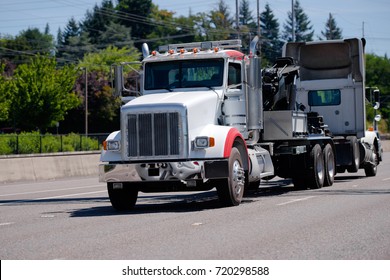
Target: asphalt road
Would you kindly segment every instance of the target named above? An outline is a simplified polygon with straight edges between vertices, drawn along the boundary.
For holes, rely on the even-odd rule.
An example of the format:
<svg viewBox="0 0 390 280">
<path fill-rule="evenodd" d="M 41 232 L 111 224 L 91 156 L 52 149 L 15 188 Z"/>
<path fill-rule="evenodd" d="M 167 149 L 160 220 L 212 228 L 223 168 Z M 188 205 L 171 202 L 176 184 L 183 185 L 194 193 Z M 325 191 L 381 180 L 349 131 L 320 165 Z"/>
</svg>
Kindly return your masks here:
<svg viewBox="0 0 390 280">
<path fill-rule="evenodd" d="M 289 181 L 280 179 L 264 182 L 258 191 L 246 197 L 240 207 L 220 208 L 215 191 L 196 193 L 172 193 L 140 194 L 136 208 L 132 212 L 118 213 L 112 209 L 107 196 L 105 184 L 99 183 L 97 178 L 70 178 L 65 180 L 4 184 L 0 186 L 0 260 L 23 259 L 27 260 L 36 259 L 179 259 L 249 259 L 284 260 L 297 259 L 301 260 L 316 259 L 356 260 L 390 259 L 390 153 L 386 152 L 376 177 L 365 177 L 364 172 L 337 174 L 334 186 L 315 190 L 295 191 Z"/>
</svg>

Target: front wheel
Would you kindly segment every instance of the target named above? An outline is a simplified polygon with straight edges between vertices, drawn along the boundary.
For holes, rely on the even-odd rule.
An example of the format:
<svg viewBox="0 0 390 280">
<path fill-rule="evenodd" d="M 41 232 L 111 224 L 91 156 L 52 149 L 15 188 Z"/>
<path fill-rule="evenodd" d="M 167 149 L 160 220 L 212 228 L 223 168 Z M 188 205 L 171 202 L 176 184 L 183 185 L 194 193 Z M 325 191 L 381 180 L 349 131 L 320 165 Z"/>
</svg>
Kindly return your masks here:
<svg viewBox="0 0 390 280">
<path fill-rule="evenodd" d="M 350 141 L 350 145 L 352 157 L 352 163 L 351 165 L 347 167 L 348 172 L 353 173 L 359 172 L 358 171 L 360 164 L 360 156 L 359 143 L 356 136 L 348 136 L 346 139 Z"/>
<path fill-rule="evenodd" d="M 132 186 L 125 186 L 125 183 L 122 183 L 122 185 L 116 185 L 115 183 L 109 182 L 111 183 L 107 183 L 107 186 L 109 198 L 113 208 L 119 211 L 122 211 L 129 210 L 133 209 L 136 203 L 138 196 L 138 189 Z"/>
<path fill-rule="evenodd" d="M 228 179 L 221 184 L 222 185 L 217 186 L 217 190 L 219 199 L 223 206 L 236 206 L 240 204 L 244 193 L 245 179 L 245 172 L 243 167 L 243 163 L 241 154 L 237 148 L 233 147 L 230 154 L 228 166 L 229 166 L 229 175 Z"/>
<path fill-rule="evenodd" d="M 367 177 L 371 177 L 376 176 L 377 172 L 377 167 L 379 163 L 379 158 L 375 147 L 374 146 L 372 153 L 372 163 L 369 163 L 364 167 L 365 173 Z"/>
</svg>

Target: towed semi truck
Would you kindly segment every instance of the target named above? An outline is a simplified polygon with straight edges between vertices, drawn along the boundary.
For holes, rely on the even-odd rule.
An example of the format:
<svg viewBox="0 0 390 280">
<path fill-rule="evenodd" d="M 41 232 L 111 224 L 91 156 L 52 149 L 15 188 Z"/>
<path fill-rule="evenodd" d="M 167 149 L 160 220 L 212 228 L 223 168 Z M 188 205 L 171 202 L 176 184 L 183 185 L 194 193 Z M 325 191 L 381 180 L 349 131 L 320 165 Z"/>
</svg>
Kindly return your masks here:
<svg viewBox="0 0 390 280">
<path fill-rule="evenodd" d="M 274 177 L 291 178 L 295 187 L 301 189 L 332 186 L 336 172 L 357 172 L 357 168 L 365 168 L 367 176 L 375 176 L 380 157 L 377 147 L 378 139 L 372 135 L 367 137 L 365 129 L 364 82 L 364 45 L 361 39 L 316 42 L 284 45 L 285 57 L 278 59 L 272 67 L 261 69 L 261 60 L 259 54 L 259 39 L 255 36 L 247 55 L 240 51 L 241 40 L 226 40 L 165 45 L 151 52 L 144 43 L 139 81 L 140 87 L 137 96 L 123 97 L 126 102 L 121 108 L 120 130 L 111 133 L 104 142 L 99 169 L 99 181 L 106 182 L 111 205 L 118 210 L 133 209 L 140 192 L 189 191 L 204 191 L 216 188 L 219 200 L 223 206 L 235 206 L 241 203 L 245 191 L 258 189 L 261 180 Z M 126 87 L 123 71 L 128 62 L 113 66 L 115 94 L 121 97 L 133 91 Z"/>
</svg>

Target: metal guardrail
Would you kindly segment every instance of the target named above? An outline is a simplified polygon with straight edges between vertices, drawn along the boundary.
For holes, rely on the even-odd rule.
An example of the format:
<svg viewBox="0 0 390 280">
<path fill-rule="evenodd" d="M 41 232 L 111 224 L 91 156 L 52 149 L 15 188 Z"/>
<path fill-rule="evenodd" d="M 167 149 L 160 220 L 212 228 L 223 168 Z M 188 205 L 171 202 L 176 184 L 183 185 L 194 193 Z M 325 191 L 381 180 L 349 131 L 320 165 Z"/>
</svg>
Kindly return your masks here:
<svg viewBox="0 0 390 280">
<path fill-rule="evenodd" d="M 100 150 L 103 142 L 110 133 L 102 133 L 88 134 L 88 136 L 81 134 L 66 134 L 68 135 L 60 134 L 56 135 L 50 134 L 35 134 L 0 134 L 0 155 L 23 154 L 35 154 L 46 153 L 67 152 Z"/>
</svg>

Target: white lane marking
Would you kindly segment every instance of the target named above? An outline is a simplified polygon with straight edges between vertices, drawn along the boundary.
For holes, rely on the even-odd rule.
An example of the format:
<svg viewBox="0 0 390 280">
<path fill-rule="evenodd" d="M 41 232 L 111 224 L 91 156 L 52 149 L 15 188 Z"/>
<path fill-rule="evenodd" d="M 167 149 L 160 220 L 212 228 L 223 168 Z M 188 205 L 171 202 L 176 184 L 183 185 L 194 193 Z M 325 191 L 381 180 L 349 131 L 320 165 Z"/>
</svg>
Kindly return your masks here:
<svg viewBox="0 0 390 280">
<path fill-rule="evenodd" d="M 382 179 L 382 181 L 386 181 L 390 180 L 390 178 L 384 178 L 386 179 Z"/>
<path fill-rule="evenodd" d="M 23 203 L 27 202 L 45 200 L 54 199 L 68 197 L 83 195 L 101 193 L 107 193 L 107 190 L 102 190 L 104 191 L 99 191 L 82 193 L 78 193 L 65 195 L 49 197 L 45 197 L 32 199 L 18 200 L 16 200 L 11 203 L 0 203 L 0 206 L 6 205 L 10 205 L 16 203 Z"/>
<path fill-rule="evenodd" d="M 79 193 L 64 195 L 48 197 L 39 198 L 33 199 L 33 201 L 40 200 L 44 200 L 60 198 L 76 196 L 82 195 L 93 194 L 105 192 L 108 192 L 105 190 L 101 191 L 89 192 L 83 193 Z"/>
<path fill-rule="evenodd" d="M 33 194 L 40 193 L 51 192 L 62 191 L 69 190 L 73 190 L 87 188 L 103 187 L 103 185 L 89 185 L 91 186 L 76 187 L 72 188 L 68 188 L 56 189 L 51 190 L 33 191 L 28 192 L 16 193 L 6 194 L 0 195 L 0 197 L 14 196 L 18 195 Z"/>
<path fill-rule="evenodd" d="M 11 225 L 15 223 L 13 222 L 7 222 L 5 223 L 0 223 L 0 227 L 1 226 Z"/>
<path fill-rule="evenodd" d="M 56 179 L 43 181 L 33 181 L 25 183 L 15 182 L 10 182 L 0 183 L 0 188 L 19 187 L 28 186 L 32 186 L 41 185 L 39 186 L 45 185 L 49 185 L 54 183 L 67 182 L 71 182 L 78 181 L 76 182 L 86 181 L 90 181 L 92 182 L 91 178 L 73 178 L 75 179 L 69 178 L 64 178 L 60 179 Z M 98 179 L 94 180 L 92 181 L 98 181 L 96 180 Z"/>
<path fill-rule="evenodd" d="M 277 204 L 277 206 L 287 205 L 288 204 L 302 201 L 310 199 L 315 197 L 317 196 L 309 196 L 307 197 L 306 197 L 298 199 L 291 200 L 283 203 Z"/>
</svg>

